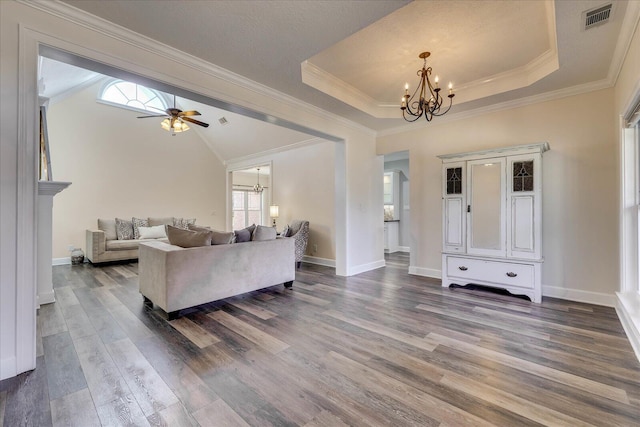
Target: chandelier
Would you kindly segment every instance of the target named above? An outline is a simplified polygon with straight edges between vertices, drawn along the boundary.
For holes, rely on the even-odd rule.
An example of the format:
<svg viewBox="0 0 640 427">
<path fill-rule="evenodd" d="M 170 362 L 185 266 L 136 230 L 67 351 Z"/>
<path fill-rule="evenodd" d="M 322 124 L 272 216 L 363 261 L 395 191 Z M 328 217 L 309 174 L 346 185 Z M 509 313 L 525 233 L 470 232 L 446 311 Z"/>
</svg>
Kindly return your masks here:
<svg viewBox="0 0 640 427">
<path fill-rule="evenodd" d="M 260 186 L 259 178 L 259 174 L 260 168 L 257 168 L 257 182 L 253 187 L 253 191 L 258 194 L 259 194 L 263 192 L 264 188 L 261 184 Z"/>
<path fill-rule="evenodd" d="M 429 78 L 432 72 L 432 68 L 426 66 L 426 59 L 430 56 L 430 52 L 423 52 L 419 56 L 424 62 L 422 69 L 417 71 L 417 74 L 420 78 L 420 82 L 414 93 L 410 97 L 408 83 L 405 84 L 405 93 L 402 99 L 401 107 L 403 118 L 409 122 L 413 122 L 417 120 L 422 116 L 428 121 L 432 120 L 433 116 L 441 116 L 447 113 L 450 109 L 452 105 L 452 99 L 455 95 L 452 88 L 452 83 L 450 82 L 448 88 L 449 92 L 448 96 L 449 100 L 449 107 L 442 111 L 441 110 L 444 100 L 440 94 L 441 89 L 438 83 L 439 79 L 436 74 L 433 85 Z"/>
</svg>

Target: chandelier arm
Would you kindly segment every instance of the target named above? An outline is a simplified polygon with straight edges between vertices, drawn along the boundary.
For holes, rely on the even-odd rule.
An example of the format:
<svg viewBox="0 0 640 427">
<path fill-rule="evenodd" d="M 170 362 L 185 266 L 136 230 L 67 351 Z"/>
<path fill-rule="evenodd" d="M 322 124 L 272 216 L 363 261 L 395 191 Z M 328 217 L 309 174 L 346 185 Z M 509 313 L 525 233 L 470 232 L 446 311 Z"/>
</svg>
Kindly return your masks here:
<svg viewBox="0 0 640 427">
<path fill-rule="evenodd" d="M 403 118 L 408 122 L 414 122 L 418 120 L 421 116 L 421 115 L 409 113 L 413 118 L 407 118 L 404 111 L 403 112 Z"/>
<path fill-rule="evenodd" d="M 441 116 L 445 114 L 451 109 L 452 105 L 452 97 L 448 99 L 450 99 L 450 103 L 447 109 L 443 112 L 436 114 L 433 115 L 437 116 Z"/>
</svg>

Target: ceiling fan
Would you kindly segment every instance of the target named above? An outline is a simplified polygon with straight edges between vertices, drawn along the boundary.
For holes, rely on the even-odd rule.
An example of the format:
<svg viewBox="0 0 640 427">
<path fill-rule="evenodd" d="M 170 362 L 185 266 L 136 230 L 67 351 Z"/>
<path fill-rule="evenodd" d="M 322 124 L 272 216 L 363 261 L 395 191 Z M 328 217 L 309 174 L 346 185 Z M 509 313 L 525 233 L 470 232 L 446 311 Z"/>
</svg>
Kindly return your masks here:
<svg viewBox="0 0 640 427">
<path fill-rule="evenodd" d="M 165 117 L 161 124 L 164 129 L 170 131 L 175 135 L 176 132 L 182 132 L 188 130 L 189 128 L 185 122 L 192 123 L 207 128 L 209 124 L 197 120 L 190 117 L 191 116 L 197 116 L 202 115 L 197 111 L 193 110 L 189 111 L 183 111 L 177 108 L 176 107 L 176 98 L 174 94 L 174 107 L 165 109 L 165 114 L 159 114 L 143 116 L 138 116 L 137 118 Z"/>
</svg>

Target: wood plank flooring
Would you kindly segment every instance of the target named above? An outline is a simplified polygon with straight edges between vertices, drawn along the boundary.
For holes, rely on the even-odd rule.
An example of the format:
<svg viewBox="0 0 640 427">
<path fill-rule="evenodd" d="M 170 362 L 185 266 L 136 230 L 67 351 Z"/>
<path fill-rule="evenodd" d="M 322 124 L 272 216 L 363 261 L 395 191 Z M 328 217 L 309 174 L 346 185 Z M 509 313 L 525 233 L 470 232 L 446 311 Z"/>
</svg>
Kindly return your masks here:
<svg viewBox="0 0 640 427">
<path fill-rule="evenodd" d="M 440 281 L 407 275 L 408 254 L 388 255 L 387 267 L 348 278 L 334 276 L 329 268 L 303 264 L 290 291 L 278 286 L 182 311 L 183 317 L 169 322 L 162 310 L 146 307 L 138 291 L 137 262 L 97 267 L 89 265 L 53 267 L 57 303 L 42 306 L 38 314 L 37 369 L 0 383 L 0 426 L 355 426 L 640 426 L 640 367 L 613 309 L 547 298 L 539 305 L 515 298 L 479 291 L 440 288 Z"/>
</svg>

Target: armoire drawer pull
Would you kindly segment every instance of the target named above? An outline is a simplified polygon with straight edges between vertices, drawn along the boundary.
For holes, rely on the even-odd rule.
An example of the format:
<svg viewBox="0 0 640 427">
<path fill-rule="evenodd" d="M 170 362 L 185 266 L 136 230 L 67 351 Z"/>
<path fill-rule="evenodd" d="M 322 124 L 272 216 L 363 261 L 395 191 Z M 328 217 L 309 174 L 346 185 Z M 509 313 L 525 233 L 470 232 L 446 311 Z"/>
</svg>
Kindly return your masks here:
<svg viewBox="0 0 640 427">
<path fill-rule="evenodd" d="M 458 268 L 462 271 L 467 271 L 468 269 L 467 267 L 463 266 L 459 266 Z"/>
<path fill-rule="evenodd" d="M 509 272 L 508 272 L 505 274 L 509 277 L 516 277 L 517 275 L 517 273 Z"/>
</svg>

